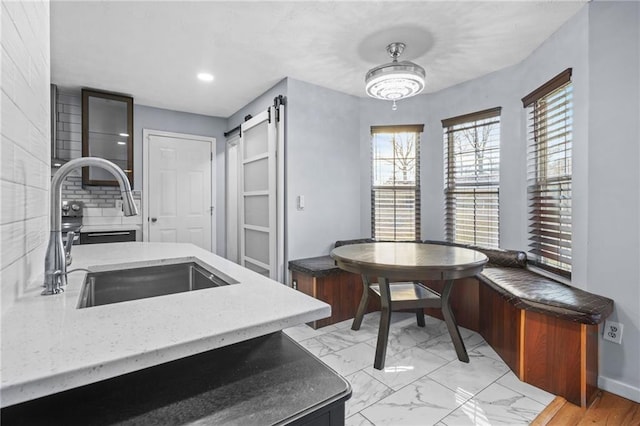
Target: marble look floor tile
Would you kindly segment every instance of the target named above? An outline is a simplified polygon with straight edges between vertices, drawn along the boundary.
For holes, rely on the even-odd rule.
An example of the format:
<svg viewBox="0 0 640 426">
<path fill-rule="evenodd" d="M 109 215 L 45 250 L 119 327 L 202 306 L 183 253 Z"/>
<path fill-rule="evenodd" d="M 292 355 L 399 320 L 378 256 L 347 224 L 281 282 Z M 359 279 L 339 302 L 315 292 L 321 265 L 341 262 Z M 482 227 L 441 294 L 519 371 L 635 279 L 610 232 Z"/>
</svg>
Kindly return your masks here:
<svg viewBox="0 0 640 426">
<path fill-rule="evenodd" d="M 392 327 L 390 331 L 392 333 L 405 334 L 411 336 L 417 343 L 421 343 L 447 333 L 446 325 L 443 327 L 440 322 L 426 322 L 425 327 L 419 327 L 416 322 L 410 324 L 399 328 Z"/>
<path fill-rule="evenodd" d="M 376 425 L 433 425 L 445 417 L 461 404 L 456 398 L 455 393 L 441 385 L 425 377 L 403 388 L 386 398 L 365 409 L 360 413 Z"/>
<path fill-rule="evenodd" d="M 454 391 L 466 392 L 473 396 L 510 370 L 505 363 L 482 355 L 469 352 L 470 362 L 466 363 L 457 360 L 453 360 L 443 367 L 430 374 L 429 377 Z"/>
<path fill-rule="evenodd" d="M 494 383 L 479 393 L 442 420 L 444 424 L 453 426 L 464 425 L 528 425 L 546 406 L 501 385 Z"/>
<path fill-rule="evenodd" d="M 314 329 L 310 327 L 305 324 L 300 325 L 296 326 L 285 329 L 282 331 L 294 340 L 299 342 L 303 340 L 317 336 L 318 334 Z"/>
<path fill-rule="evenodd" d="M 318 357 L 322 357 L 335 351 L 332 348 L 323 343 L 324 342 L 319 341 L 317 337 L 314 337 L 297 342 L 314 355 Z"/>
<path fill-rule="evenodd" d="M 345 426 L 376 426 L 365 418 L 365 417 L 358 413 L 346 418 L 345 422 Z"/>
<path fill-rule="evenodd" d="M 373 364 L 375 350 L 365 343 L 360 343 L 350 347 L 324 356 L 319 358 L 337 372 L 343 376 L 349 375 L 368 366 Z"/>
<path fill-rule="evenodd" d="M 293 339 L 298 342 L 311 338 L 315 337 L 337 330 L 337 328 L 333 325 L 328 326 L 317 329 L 313 329 L 313 328 L 305 324 L 301 324 L 296 326 L 288 328 L 283 330 L 287 335 Z"/>
<path fill-rule="evenodd" d="M 520 381 L 512 371 L 509 371 L 499 379 L 496 382 L 514 391 L 522 394 L 546 406 L 550 404 L 555 397 L 555 395 L 527 383 Z"/>
<path fill-rule="evenodd" d="M 403 312 L 397 311 L 392 313 L 391 320 L 391 324 L 393 324 L 401 326 L 409 324 L 413 322 L 415 323 L 415 314 L 408 312 Z M 379 325 L 380 311 L 365 314 L 362 324 L 370 325 L 377 329 Z"/>
<path fill-rule="evenodd" d="M 416 346 L 418 342 L 415 339 L 412 334 L 404 332 L 400 332 L 403 330 L 396 330 L 395 332 L 391 330 L 387 343 L 387 356 L 393 356 L 403 351 Z M 377 336 L 365 342 L 375 348 L 377 345 Z"/>
<path fill-rule="evenodd" d="M 395 390 L 397 390 L 439 368 L 445 365 L 448 361 L 436 355 L 419 348 L 413 347 L 392 356 L 387 355 L 384 370 L 378 370 L 373 367 L 373 357 L 370 362 L 365 371 L 376 379 Z"/>
<path fill-rule="evenodd" d="M 320 342 L 327 347 L 334 351 L 342 350 L 355 344 L 364 342 L 377 336 L 377 330 L 365 329 L 363 326 L 360 330 L 356 331 L 349 329 L 343 329 L 321 335 L 315 338 Z"/>
<path fill-rule="evenodd" d="M 333 325 L 336 329 L 337 330 L 349 328 L 351 328 L 353 322 L 353 318 L 352 318 L 333 324 Z"/>
<path fill-rule="evenodd" d="M 502 359 L 497 353 L 488 343 L 484 342 L 472 348 L 469 352 L 470 353 L 480 354 L 494 359 L 497 360 L 502 361 Z"/>
<path fill-rule="evenodd" d="M 393 393 L 393 390 L 380 382 L 362 370 L 345 377 L 352 386 L 352 397 L 346 403 L 346 418 L 356 413 Z"/>
<path fill-rule="evenodd" d="M 445 333 L 418 344 L 417 346 L 444 358 L 450 360 L 458 360 L 457 355 L 450 336 L 445 325 Z M 468 353 L 469 353 L 476 347 L 485 343 L 484 339 L 477 333 L 463 328 L 459 329 Z"/>
<path fill-rule="evenodd" d="M 417 346 L 450 361 L 457 359 L 457 355 L 453 346 L 453 344 L 448 334 L 443 334 L 424 342 L 417 345 Z"/>
</svg>

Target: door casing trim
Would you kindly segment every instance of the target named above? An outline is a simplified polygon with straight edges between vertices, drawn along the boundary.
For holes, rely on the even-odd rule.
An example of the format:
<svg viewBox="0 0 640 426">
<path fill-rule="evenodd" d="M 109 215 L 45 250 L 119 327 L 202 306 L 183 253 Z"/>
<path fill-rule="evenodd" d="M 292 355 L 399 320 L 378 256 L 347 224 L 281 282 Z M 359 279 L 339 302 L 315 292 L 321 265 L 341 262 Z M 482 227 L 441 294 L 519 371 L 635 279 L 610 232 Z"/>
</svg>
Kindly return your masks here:
<svg viewBox="0 0 640 426">
<path fill-rule="evenodd" d="M 210 142 L 212 159 L 211 164 L 211 202 L 213 209 L 213 213 L 211 216 L 211 252 L 215 254 L 217 252 L 216 229 L 217 206 L 216 201 L 216 175 L 215 160 L 216 138 L 212 137 L 190 134 L 163 131 L 143 128 L 143 133 L 142 146 L 143 150 L 142 167 L 143 171 L 142 202 L 141 210 L 142 218 L 142 241 L 149 242 L 149 219 L 148 215 L 149 201 L 149 145 L 151 136 L 156 136 L 194 140 Z"/>
</svg>

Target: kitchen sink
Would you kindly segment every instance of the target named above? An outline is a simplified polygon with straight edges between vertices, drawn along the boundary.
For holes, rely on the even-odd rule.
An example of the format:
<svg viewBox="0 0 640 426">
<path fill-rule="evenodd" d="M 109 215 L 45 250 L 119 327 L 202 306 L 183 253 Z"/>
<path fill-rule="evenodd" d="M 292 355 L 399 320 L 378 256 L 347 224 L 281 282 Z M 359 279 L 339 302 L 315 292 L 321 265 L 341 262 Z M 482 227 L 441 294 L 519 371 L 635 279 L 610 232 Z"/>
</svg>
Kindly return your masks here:
<svg viewBox="0 0 640 426">
<path fill-rule="evenodd" d="M 239 282 L 218 271 L 194 260 L 177 263 L 137 267 L 129 267 L 104 271 L 87 273 L 81 291 L 78 309 L 154 297 L 190 291 L 195 291 L 229 285 Z"/>
</svg>

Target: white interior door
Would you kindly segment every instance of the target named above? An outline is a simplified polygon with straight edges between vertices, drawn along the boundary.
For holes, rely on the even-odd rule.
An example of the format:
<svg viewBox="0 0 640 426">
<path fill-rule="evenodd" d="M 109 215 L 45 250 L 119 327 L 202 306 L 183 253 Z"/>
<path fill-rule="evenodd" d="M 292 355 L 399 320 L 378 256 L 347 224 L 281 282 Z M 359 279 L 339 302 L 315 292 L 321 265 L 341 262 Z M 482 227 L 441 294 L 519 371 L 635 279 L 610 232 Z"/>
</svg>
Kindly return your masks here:
<svg viewBox="0 0 640 426">
<path fill-rule="evenodd" d="M 188 135 L 184 135 L 161 132 L 151 132 L 143 138 L 147 144 L 147 158 L 144 189 L 147 208 L 147 229 L 145 241 L 158 242 L 189 242 L 212 252 L 213 231 L 213 154 L 214 139 Z"/>
<path fill-rule="evenodd" d="M 239 147 L 239 133 L 227 140 L 226 187 L 226 230 L 227 242 L 226 249 L 227 259 L 239 264 L 239 226 L 238 222 L 239 214 L 239 203 L 238 196 L 239 192 L 238 179 L 239 159 L 238 155 Z"/>
<path fill-rule="evenodd" d="M 252 270 L 274 279 L 278 279 L 277 264 L 278 249 L 277 234 L 277 165 L 276 152 L 277 142 L 276 131 L 275 108 L 271 107 L 266 111 L 243 123 L 241 127 L 241 134 L 239 147 L 240 165 L 240 192 L 240 264 Z"/>
</svg>

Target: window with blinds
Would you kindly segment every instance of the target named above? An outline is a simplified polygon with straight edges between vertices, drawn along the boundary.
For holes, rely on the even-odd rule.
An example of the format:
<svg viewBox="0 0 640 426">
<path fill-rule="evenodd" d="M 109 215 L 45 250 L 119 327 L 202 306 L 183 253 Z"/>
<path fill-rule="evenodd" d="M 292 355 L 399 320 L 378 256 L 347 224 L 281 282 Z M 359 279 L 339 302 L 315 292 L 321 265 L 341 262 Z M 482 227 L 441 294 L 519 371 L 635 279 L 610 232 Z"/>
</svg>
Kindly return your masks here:
<svg viewBox="0 0 640 426">
<path fill-rule="evenodd" d="M 499 181 L 500 143 L 500 107 L 443 120 L 445 153 L 445 227 L 447 241 L 458 243 L 476 245 L 484 247 L 495 248 L 499 246 Z"/>
<path fill-rule="evenodd" d="M 420 186 L 419 157 L 420 135 L 423 130 L 423 125 L 405 125 L 401 126 L 375 126 L 371 127 L 372 141 L 371 145 L 372 153 L 371 225 L 372 238 L 378 240 L 407 241 L 420 239 Z"/>
<path fill-rule="evenodd" d="M 571 72 L 569 68 L 522 99 L 524 107 L 528 109 L 528 122 L 529 144 L 528 151 L 529 251 L 532 262 L 537 266 L 567 277 L 571 276 L 572 230 L 572 210 L 571 206 L 572 176 L 572 127 L 573 121 Z"/>
</svg>

